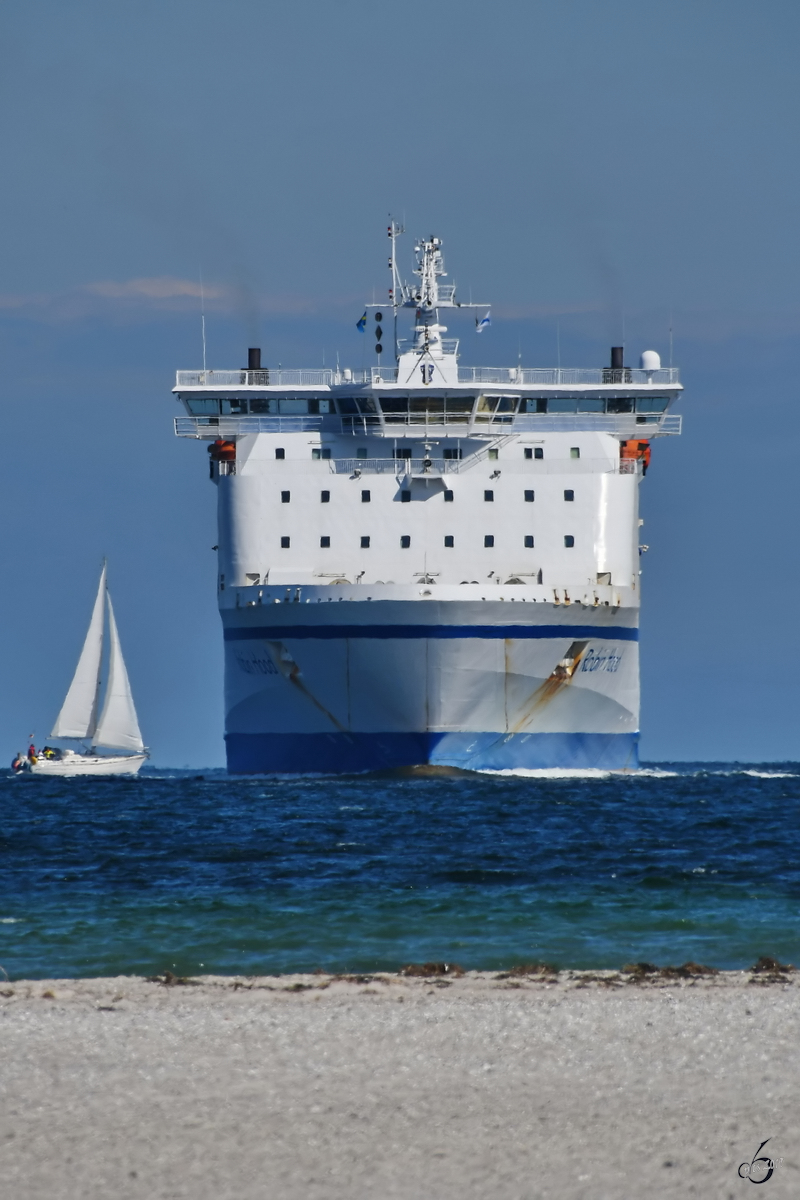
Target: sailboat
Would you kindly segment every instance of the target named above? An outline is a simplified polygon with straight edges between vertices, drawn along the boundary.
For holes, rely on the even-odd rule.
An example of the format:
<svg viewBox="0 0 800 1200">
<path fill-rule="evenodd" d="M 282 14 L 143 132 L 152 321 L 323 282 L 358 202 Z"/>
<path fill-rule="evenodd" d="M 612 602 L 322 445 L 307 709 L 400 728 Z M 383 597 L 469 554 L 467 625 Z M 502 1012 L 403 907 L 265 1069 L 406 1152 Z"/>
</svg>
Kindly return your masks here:
<svg viewBox="0 0 800 1200">
<path fill-rule="evenodd" d="M 73 679 L 50 735 L 51 739 L 74 739 L 90 744 L 84 752 L 46 747 L 41 753 L 30 753 L 24 765 L 34 775 L 59 776 L 99 776 L 136 774 L 149 756 L 142 739 L 107 583 L 107 568 L 104 562 L 88 631 Z M 106 608 L 108 621 L 109 645 L 108 677 L 104 702 L 100 712 L 101 668 Z M 115 754 L 97 754 L 97 747 L 119 751 Z"/>
</svg>

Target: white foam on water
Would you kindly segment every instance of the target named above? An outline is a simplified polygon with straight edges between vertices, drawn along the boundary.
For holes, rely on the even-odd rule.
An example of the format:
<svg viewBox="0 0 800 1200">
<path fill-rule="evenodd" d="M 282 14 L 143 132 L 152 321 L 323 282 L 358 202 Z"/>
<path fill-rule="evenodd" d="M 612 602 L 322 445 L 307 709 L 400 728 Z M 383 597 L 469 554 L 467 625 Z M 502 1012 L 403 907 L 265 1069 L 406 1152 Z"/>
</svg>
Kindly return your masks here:
<svg viewBox="0 0 800 1200">
<path fill-rule="evenodd" d="M 579 769 L 564 768 L 532 769 L 521 768 L 492 770 L 487 768 L 476 773 L 510 777 L 553 779 L 588 778 L 595 779 L 608 778 L 611 774 L 624 773 L 593 768 Z M 625 772 L 625 774 L 633 774 L 633 772 Z"/>
<path fill-rule="evenodd" d="M 768 772 L 758 771 L 750 769 L 746 769 L 740 773 L 757 778 L 797 778 L 798 774 L 787 772 Z"/>
<path fill-rule="evenodd" d="M 15 918 L 7 917 L 5 918 L 0 918 L 0 924 L 10 924 L 19 923 L 19 919 Z"/>
</svg>

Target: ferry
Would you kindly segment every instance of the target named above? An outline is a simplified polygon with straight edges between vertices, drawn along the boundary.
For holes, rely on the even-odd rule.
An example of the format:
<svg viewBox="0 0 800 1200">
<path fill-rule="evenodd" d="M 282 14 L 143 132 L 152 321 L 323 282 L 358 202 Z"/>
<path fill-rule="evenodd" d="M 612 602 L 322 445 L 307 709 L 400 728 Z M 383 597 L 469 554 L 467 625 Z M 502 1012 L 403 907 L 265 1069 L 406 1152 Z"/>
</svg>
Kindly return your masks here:
<svg viewBox="0 0 800 1200">
<path fill-rule="evenodd" d="M 447 276 L 439 237 L 417 241 L 412 283 L 402 282 L 396 255 L 400 226 L 389 225 L 391 286 L 385 303 L 369 303 L 357 324 L 375 362 L 367 368 L 289 369 L 262 363 L 260 348 L 250 348 L 246 369 L 177 371 L 174 394 L 184 411 L 174 422 L 177 436 L 205 441 L 218 509 L 218 599 L 225 650 L 225 731 L 228 771 L 237 775 L 357 772 L 430 765 L 483 771 L 624 770 L 638 766 L 640 554 L 639 494 L 655 439 L 680 434 L 681 418 L 670 411 L 682 391 L 677 368 L 662 366 L 658 352 L 644 349 L 636 367 L 626 365 L 623 347 L 612 347 L 608 365 L 594 368 L 467 367 L 444 320 L 463 320 L 485 340 L 491 308 L 460 303 Z"/>
</svg>

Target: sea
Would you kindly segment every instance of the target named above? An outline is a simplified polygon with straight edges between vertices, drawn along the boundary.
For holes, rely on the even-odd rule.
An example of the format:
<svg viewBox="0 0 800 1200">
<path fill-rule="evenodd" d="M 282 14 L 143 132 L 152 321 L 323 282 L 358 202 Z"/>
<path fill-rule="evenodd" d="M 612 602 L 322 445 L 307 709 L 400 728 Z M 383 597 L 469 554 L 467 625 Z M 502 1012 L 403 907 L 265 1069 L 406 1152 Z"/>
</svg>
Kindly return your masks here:
<svg viewBox="0 0 800 1200">
<path fill-rule="evenodd" d="M 562 968 L 619 968 L 632 961 L 674 966 L 690 960 L 719 968 L 745 968 L 765 954 L 800 964 L 800 764 L 661 764 L 628 774 L 480 774 L 440 771 L 286 779 L 232 778 L 219 771 L 147 770 L 133 779 L 55 780 L 0 776 L 0 980 L 145 974 L 254 974 L 396 970 L 411 962 L 451 962 L 468 969 L 505 969 L 524 963 L 547 963 Z"/>
</svg>

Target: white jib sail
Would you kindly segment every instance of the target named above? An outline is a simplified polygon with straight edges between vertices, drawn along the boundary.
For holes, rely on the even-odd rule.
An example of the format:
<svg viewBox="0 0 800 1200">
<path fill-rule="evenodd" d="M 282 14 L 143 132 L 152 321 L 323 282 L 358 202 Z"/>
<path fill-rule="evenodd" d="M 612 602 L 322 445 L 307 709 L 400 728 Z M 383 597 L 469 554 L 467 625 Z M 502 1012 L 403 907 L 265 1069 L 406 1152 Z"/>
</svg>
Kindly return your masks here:
<svg viewBox="0 0 800 1200">
<path fill-rule="evenodd" d="M 71 684 L 54 726 L 49 736 L 53 738 L 90 738 L 94 735 L 97 722 L 101 662 L 103 643 L 103 609 L 106 581 L 106 568 L 104 564 L 87 634 L 77 667 Z"/>
<path fill-rule="evenodd" d="M 127 672 L 123 658 L 110 595 L 108 600 L 109 635 L 110 639 L 109 673 L 104 706 L 94 734 L 94 744 L 135 752 L 141 752 L 144 747 L 132 696 Z"/>
</svg>

